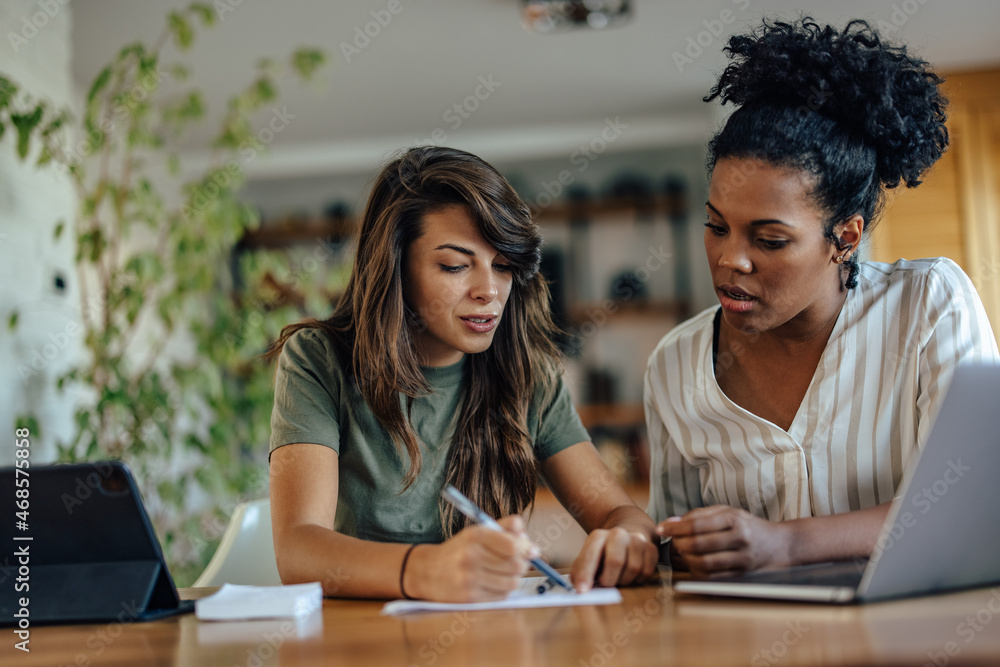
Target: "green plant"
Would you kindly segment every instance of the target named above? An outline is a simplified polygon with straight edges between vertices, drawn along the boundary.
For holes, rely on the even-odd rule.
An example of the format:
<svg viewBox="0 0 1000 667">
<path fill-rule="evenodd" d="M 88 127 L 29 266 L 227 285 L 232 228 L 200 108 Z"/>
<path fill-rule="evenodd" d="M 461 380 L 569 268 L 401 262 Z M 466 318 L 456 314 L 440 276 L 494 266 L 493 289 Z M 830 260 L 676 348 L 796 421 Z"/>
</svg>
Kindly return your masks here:
<svg viewBox="0 0 1000 667">
<path fill-rule="evenodd" d="M 237 154 L 262 147 L 254 131 L 254 119 L 278 100 L 277 78 L 289 69 L 297 79 L 310 80 L 326 57 L 314 48 L 296 51 L 286 64 L 262 61 L 251 84 L 231 98 L 213 145 L 212 165 L 197 178 L 183 182 L 176 147 L 187 129 L 206 115 L 202 94 L 185 83 L 189 73 L 185 65 L 164 63 L 164 52 L 171 42 L 181 52 L 192 44 L 198 22 L 207 27 L 215 21 L 215 10 L 208 4 L 196 3 L 170 14 L 162 36 L 150 47 L 138 42 L 124 47 L 91 83 L 80 118 L 21 92 L 15 83 L 0 76 L 0 138 L 13 133 L 18 155 L 40 167 L 63 170 L 73 184 L 79 204 L 73 221 L 56 225 L 55 234 L 74 233 L 86 358 L 57 383 L 86 387 L 90 399 L 76 410 L 76 439 L 59 445 L 60 460 L 115 458 L 129 462 L 143 485 L 147 503 L 176 578 L 184 585 L 204 566 L 237 499 L 267 493 L 266 456 L 271 398 L 271 370 L 257 359 L 282 324 L 301 318 L 303 309 L 268 291 L 261 274 L 296 276 L 293 258 L 255 253 L 240 260 L 247 285 L 238 291 L 227 268 L 232 250 L 242 236 L 260 224 L 256 212 L 236 196 L 245 176 Z M 302 280 L 299 286 L 314 304 L 321 289 L 342 278 L 336 271 L 324 279 Z M 169 176 L 153 176 L 165 164 Z M 67 140 L 71 129 L 79 131 L 77 140 Z M 17 325 L 16 312 L 7 325 Z"/>
</svg>

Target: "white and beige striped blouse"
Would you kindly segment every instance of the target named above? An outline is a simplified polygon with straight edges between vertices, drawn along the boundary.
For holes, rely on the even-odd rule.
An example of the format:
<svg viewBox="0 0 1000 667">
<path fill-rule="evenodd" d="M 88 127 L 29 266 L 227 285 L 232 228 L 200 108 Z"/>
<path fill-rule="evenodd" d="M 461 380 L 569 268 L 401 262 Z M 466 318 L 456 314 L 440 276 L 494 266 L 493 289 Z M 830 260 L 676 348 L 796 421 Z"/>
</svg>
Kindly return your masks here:
<svg viewBox="0 0 1000 667">
<path fill-rule="evenodd" d="M 656 522 L 696 507 L 723 503 L 771 520 L 827 515 L 872 507 L 893 499 L 909 459 L 926 437 L 956 364 L 965 361 L 1000 361 L 996 341 L 981 302 L 969 278 L 952 260 L 937 258 L 883 264 L 861 262 L 858 286 L 849 293 L 808 389 L 788 431 L 737 406 L 723 393 L 715 379 L 713 359 L 713 326 L 717 305 L 678 326 L 663 338 L 649 359 L 645 381 L 645 408 L 651 451 L 650 514 Z"/>
</svg>

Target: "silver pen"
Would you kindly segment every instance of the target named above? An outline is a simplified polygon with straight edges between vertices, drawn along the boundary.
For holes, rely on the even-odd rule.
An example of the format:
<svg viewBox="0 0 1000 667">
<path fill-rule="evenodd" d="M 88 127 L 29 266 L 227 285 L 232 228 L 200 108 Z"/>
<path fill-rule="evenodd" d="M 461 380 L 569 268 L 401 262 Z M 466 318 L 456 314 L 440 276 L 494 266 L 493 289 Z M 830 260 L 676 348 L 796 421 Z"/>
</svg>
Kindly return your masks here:
<svg viewBox="0 0 1000 667">
<path fill-rule="evenodd" d="M 506 532 L 504 528 L 452 485 L 447 485 L 442 491 L 442 496 L 460 512 L 478 524 L 495 531 Z M 539 558 L 533 558 L 528 560 L 534 567 L 545 575 L 551 585 L 558 585 L 570 592 L 577 592 L 570 582 L 548 564 Z M 539 587 L 539 592 L 543 592 L 543 587 Z"/>
</svg>

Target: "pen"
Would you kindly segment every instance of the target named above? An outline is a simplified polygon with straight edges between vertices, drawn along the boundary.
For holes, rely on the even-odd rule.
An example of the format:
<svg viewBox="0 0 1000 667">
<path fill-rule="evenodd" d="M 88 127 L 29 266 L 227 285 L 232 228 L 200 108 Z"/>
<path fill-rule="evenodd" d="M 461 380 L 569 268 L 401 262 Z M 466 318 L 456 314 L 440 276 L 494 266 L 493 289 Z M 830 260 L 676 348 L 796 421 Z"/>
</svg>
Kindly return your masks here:
<svg viewBox="0 0 1000 667">
<path fill-rule="evenodd" d="M 456 488 L 452 485 L 448 485 L 442 491 L 442 496 L 460 512 L 475 522 L 489 529 L 501 532 L 506 532 L 503 527 L 476 505 Z M 551 585 L 558 585 L 575 594 L 575 588 L 560 574 L 549 565 L 539 558 L 533 558 L 528 560 L 534 567 L 546 576 Z"/>
</svg>

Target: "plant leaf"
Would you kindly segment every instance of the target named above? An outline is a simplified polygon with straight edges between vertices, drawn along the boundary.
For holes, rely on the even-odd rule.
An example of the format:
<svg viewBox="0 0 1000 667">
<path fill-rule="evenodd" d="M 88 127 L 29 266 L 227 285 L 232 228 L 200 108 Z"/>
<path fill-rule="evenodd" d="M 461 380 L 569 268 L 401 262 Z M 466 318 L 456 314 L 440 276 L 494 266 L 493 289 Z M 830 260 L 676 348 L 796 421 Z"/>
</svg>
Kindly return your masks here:
<svg viewBox="0 0 1000 667">
<path fill-rule="evenodd" d="M 179 12 L 174 11 L 170 13 L 168 21 L 169 26 L 179 50 L 186 50 L 192 45 L 194 33 L 191 26 L 187 19 Z"/>
<path fill-rule="evenodd" d="M 198 15 L 201 19 L 204 26 L 208 27 L 214 25 L 216 16 L 215 9 L 206 3 L 194 2 L 189 5 L 188 9 L 194 14 Z"/>
<path fill-rule="evenodd" d="M 94 101 L 102 89 L 107 86 L 111 76 L 111 66 L 109 65 L 99 72 L 92 83 L 87 95 L 87 100 L 88 104 Z"/>
<path fill-rule="evenodd" d="M 275 99 L 277 95 L 272 81 L 266 77 L 262 77 L 256 81 L 254 90 L 257 104 L 261 104 Z"/>
<path fill-rule="evenodd" d="M 315 73 L 326 61 L 326 57 L 325 53 L 319 50 L 311 48 L 303 48 L 294 52 L 292 58 L 292 64 L 295 69 L 303 79 L 309 80 Z"/>
<path fill-rule="evenodd" d="M 10 114 L 11 121 L 18 131 L 18 141 L 17 152 L 21 159 L 25 159 L 28 152 L 31 133 L 41 120 L 43 112 L 42 106 L 38 104 L 32 112 L 25 114 Z"/>
<path fill-rule="evenodd" d="M 86 104 L 87 109 L 85 122 L 91 125 L 95 124 L 94 118 L 99 107 L 98 100 L 98 96 L 103 89 L 107 86 L 110 80 L 112 72 L 111 66 L 109 65 L 99 72 L 97 76 L 92 83 L 87 95 Z"/>
<path fill-rule="evenodd" d="M 140 77 L 143 79 L 142 86 L 148 86 L 147 79 L 152 78 L 154 82 L 159 83 L 157 75 L 157 57 L 155 53 L 145 57 L 140 57 L 137 78 Z M 148 90 L 146 92 L 152 92 Z"/>
<path fill-rule="evenodd" d="M 28 429 L 32 438 L 38 439 L 41 435 L 41 431 L 38 420 L 34 415 L 27 414 L 17 416 L 15 423 L 15 429 Z"/>
<path fill-rule="evenodd" d="M 7 107 L 10 101 L 15 95 L 17 92 L 17 86 L 7 78 L 0 76 L 0 109 Z"/>
</svg>

